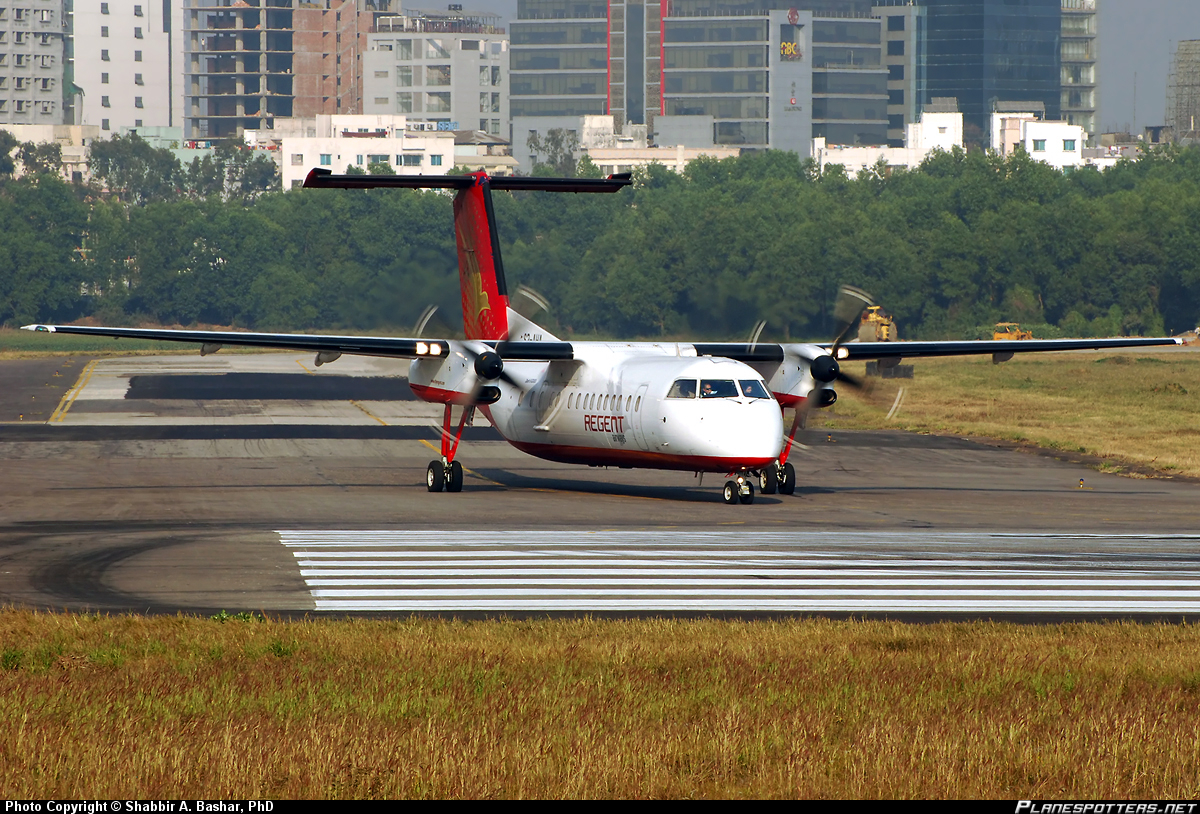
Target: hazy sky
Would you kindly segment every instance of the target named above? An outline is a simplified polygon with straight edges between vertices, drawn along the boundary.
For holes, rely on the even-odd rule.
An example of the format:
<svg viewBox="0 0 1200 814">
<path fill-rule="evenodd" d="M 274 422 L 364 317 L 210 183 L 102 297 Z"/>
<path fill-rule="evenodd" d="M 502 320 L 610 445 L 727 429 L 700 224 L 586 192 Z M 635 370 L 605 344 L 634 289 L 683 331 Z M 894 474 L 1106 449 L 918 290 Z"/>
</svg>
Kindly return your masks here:
<svg viewBox="0 0 1200 814">
<path fill-rule="evenodd" d="M 1099 0 L 1099 125 L 1103 131 L 1123 130 L 1128 126 L 1139 132 L 1142 126 L 1163 123 L 1168 70 L 1171 54 L 1177 40 L 1200 39 L 1200 0 Z M 465 7 L 493 11 L 502 15 L 506 22 L 516 14 L 516 0 L 467 0 Z M 415 8 L 441 6 L 426 0 L 409 4 Z M 1135 111 L 1135 73 L 1136 77 L 1136 116 Z"/>
</svg>

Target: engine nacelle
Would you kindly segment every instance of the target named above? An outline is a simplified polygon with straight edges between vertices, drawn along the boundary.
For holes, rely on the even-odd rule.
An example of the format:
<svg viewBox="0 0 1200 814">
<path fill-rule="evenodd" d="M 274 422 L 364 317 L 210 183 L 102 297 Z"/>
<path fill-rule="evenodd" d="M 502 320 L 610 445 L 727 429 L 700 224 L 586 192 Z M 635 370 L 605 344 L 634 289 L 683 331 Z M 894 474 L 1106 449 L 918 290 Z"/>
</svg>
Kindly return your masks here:
<svg viewBox="0 0 1200 814">
<path fill-rule="evenodd" d="M 834 404 L 837 399 L 837 392 L 830 388 L 823 388 L 811 394 L 809 398 L 812 400 L 812 407 L 820 409 L 828 407 Z"/>
<path fill-rule="evenodd" d="M 465 406 L 496 403 L 502 396 L 501 389 L 494 385 L 485 385 L 486 378 L 476 371 L 474 362 L 465 354 L 451 346 L 451 352 L 444 358 L 417 358 L 410 363 L 408 377 L 410 387 L 416 396 L 424 401 Z"/>
<path fill-rule="evenodd" d="M 813 359 L 810 365 L 810 372 L 814 380 L 824 383 L 828 383 L 834 381 L 840 372 L 840 368 L 837 362 L 832 356 L 825 354 Z"/>
</svg>

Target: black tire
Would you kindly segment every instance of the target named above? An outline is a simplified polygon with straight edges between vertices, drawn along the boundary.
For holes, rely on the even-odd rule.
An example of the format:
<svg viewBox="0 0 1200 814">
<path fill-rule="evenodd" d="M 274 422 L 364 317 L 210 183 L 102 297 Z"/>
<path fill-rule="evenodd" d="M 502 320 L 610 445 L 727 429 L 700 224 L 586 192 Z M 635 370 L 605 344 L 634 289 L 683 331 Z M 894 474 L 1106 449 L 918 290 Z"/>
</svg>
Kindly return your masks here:
<svg viewBox="0 0 1200 814">
<path fill-rule="evenodd" d="M 749 480 L 747 480 L 745 485 L 747 490 L 745 494 L 739 494 L 739 500 L 741 504 L 752 504 L 754 501 L 754 490 L 753 483 Z"/>
<path fill-rule="evenodd" d="M 738 503 L 738 488 L 736 483 L 732 481 L 728 481 L 725 485 L 723 491 L 723 499 L 726 504 L 734 505 Z"/>
<path fill-rule="evenodd" d="M 445 485 L 446 477 L 445 469 L 440 461 L 431 461 L 427 469 L 427 487 L 429 492 L 442 492 Z"/>
<path fill-rule="evenodd" d="M 777 468 L 773 465 L 769 465 L 761 471 L 759 478 L 759 486 L 762 493 L 767 495 L 776 493 L 778 486 L 778 477 Z"/>
<path fill-rule="evenodd" d="M 451 492 L 461 492 L 463 484 L 463 466 L 457 461 L 452 461 L 449 466 L 446 477 L 446 491 Z"/>
<path fill-rule="evenodd" d="M 778 490 L 780 494 L 789 495 L 794 493 L 796 486 L 796 475 L 794 467 L 791 463 L 787 463 L 782 467 L 781 478 L 779 479 Z"/>
</svg>

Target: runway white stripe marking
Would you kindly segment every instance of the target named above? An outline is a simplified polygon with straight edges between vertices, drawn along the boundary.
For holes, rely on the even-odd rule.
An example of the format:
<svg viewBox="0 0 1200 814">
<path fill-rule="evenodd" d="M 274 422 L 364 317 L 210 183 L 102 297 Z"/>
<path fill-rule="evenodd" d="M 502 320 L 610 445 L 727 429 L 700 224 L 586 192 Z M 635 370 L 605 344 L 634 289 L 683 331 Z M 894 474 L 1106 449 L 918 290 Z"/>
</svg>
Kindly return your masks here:
<svg viewBox="0 0 1200 814">
<path fill-rule="evenodd" d="M 1200 535 L 1138 535 L 893 532 L 800 533 L 735 530 L 696 532 L 674 530 L 642 532 L 516 531 L 281 531 L 281 541 L 292 550 L 319 611 L 634 611 L 901 612 L 910 611 L 1051 613 L 1200 613 Z"/>
</svg>

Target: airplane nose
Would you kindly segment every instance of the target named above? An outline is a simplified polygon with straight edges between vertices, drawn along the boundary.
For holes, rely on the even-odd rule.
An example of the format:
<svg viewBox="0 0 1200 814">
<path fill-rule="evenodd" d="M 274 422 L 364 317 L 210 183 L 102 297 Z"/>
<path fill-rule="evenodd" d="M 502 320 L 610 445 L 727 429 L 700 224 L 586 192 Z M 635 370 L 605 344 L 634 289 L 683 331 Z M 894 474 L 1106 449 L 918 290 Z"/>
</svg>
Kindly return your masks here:
<svg viewBox="0 0 1200 814">
<path fill-rule="evenodd" d="M 774 400 L 762 400 L 740 405 L 738 410 L 732 410 L 717 432 L 710 437 L 713 448 L 710 454 L 722 457 L 749 459 L 776 459 L 781 451 L 783 429 L 781 411 Z"/>
</svg>

